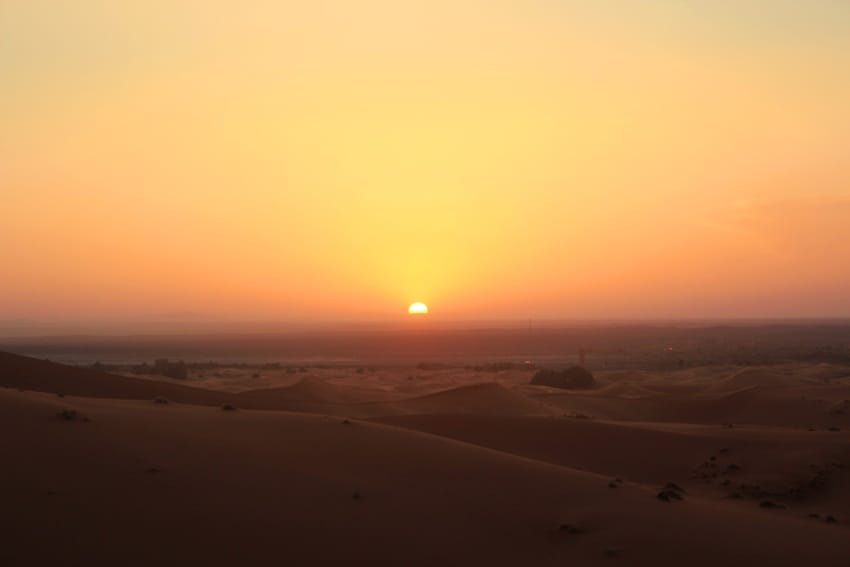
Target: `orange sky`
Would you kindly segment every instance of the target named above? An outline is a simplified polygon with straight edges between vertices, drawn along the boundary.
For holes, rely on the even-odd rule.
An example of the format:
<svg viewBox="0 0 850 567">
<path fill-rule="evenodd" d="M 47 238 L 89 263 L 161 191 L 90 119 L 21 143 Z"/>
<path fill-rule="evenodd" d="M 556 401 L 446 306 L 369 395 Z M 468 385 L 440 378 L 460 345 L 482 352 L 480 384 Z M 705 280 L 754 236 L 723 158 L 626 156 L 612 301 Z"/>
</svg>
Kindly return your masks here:
<svg viewBox="0 0 850 567">
<path fill-rule="evenodd" d="M 396 318 L 416 299 L 430 304 L 433 318 L 609 318 L 850 316 L 850 7 L 831 0 L 667 1 L 615 2 L 471 0 L 319 0 L 312 2 L 151 0 L 135 2 L 8 0 L 0 4 L 0 257 L 0 319 L 97 320 L 186 312 L 214 318 L 291 321 Z"/>
</svg>

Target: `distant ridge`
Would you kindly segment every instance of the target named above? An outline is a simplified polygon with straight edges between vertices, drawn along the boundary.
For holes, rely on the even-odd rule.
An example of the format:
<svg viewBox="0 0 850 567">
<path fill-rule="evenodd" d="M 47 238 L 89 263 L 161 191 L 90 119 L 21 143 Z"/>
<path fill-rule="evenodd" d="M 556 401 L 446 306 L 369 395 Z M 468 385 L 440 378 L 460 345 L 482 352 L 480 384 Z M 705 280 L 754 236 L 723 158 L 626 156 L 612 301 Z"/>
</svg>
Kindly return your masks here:
<svg viewBox="0 0 850 567">
<path fill-rule="evenodd" d="M 0 386 L 43 392 L 59 393 L 67 395 L 97 398 L 136 399 L 152 399 L 158 397 L 164 397 L 175 402 L 202 405 L 218 405 L 231 402 L 232 394 L 167 383 L 116 375 L 87 368 L 75 367 L 0 351 Z"/>
</svg>

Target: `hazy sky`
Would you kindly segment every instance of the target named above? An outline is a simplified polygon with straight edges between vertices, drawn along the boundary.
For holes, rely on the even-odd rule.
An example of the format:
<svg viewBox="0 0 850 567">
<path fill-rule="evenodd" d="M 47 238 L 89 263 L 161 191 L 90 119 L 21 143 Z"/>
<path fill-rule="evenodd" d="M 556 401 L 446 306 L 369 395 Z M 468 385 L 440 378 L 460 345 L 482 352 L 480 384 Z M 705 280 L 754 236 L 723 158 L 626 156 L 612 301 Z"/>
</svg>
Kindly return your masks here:
<svg viewBox="0 0 850 567">
<path fill-rule="evenodd" d="M 353 319 L 403 316 L 408 302 L 425 300 L 435 316 L 458 318 L 850 316 L 850 3 L 845 0 L 439 0 L 183 1 L 3 0 L 0 8 L 0 319 L 133 318 L 181 311 L 234 319 Z"/>
</svg>

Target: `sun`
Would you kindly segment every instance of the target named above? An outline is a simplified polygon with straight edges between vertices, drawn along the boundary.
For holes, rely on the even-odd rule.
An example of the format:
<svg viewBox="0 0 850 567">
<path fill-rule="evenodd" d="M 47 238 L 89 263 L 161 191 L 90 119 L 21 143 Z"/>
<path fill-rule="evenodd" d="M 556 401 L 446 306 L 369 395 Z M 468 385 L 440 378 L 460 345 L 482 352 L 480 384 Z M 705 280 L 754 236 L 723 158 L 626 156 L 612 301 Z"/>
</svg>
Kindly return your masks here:
<svg viewBox="0 0 850 567">
<path fill-rule="evenodd" d="M 428 314 L 429 310 L 426 304 L 419 302 L 415 302 L 410 305 L 408 309 L 408 313 L 412 315 L 423 315 Z"/>
</svg>

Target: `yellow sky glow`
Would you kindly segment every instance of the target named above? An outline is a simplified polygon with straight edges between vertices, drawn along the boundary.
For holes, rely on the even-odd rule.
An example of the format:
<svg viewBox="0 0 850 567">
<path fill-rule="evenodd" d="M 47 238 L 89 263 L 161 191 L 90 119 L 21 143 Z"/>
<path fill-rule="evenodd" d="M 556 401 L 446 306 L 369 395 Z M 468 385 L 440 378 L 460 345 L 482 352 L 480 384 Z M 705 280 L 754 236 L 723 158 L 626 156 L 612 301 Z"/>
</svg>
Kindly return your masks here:
<svg viewBox="0 0 850 567">
<path fill-rule="evenodd" d="M 443 0 L 400 2 L 387 0 L 294 2 L 155 1 L 114 3 L 13 0 L 0 5 L 0 187 L 4 216 L 0 229 L 0 319 L 130 317 L 185 310 L 224 318 L 304 320 L 394 318 L 416 297 L 454 318 L 850 316 L 850 18 L 844 2 L 625 2 L 619 12 L 594 2 Z"/>
</svg>

